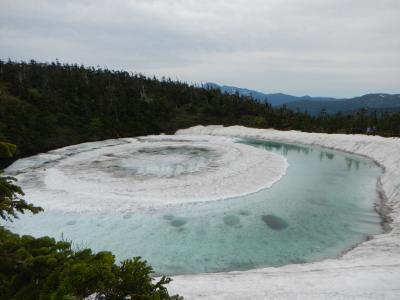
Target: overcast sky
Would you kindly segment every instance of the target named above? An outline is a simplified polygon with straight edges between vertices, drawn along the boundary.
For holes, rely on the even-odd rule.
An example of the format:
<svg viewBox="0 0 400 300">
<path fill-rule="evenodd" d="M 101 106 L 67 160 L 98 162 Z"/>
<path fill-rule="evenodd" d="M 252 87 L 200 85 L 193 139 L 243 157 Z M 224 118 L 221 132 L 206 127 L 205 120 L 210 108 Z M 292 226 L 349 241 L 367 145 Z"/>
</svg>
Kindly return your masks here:
<svg viewBox="0 0 400 300">
<path fill-rule="evenodd" d="M 214 82 L 259 90 L 265 92 L 281 92 L 298 95 L 349 97 L 372 92 L 400 93 L 400 0 L 109 0 L 47 0 L 0 0 L 0 59 L 51 61 L 67 62 L 140 72 L 148 75 L 165 76 L 191 83 Z"/>
</svg>

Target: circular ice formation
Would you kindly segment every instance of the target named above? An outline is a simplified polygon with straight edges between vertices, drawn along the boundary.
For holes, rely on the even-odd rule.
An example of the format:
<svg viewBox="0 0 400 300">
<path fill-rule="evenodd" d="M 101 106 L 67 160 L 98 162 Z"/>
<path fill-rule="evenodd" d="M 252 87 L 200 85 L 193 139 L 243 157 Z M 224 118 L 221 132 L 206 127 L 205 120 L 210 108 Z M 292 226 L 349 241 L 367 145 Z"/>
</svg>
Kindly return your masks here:
<svg viewBox="0 0 400 300">
<path fill-rule="evenodd" d="M 150 137 L 112 140 L 83 144 L 67 147 L 17 161 L 5 171 L 12 175 L 17 175 L 19 182 L 26 194 L 26 199 L 48 210 L 75 211 L 131 211 L 141 208 L 155 208 L 167 205 L 224 199 L 251 193 L 270 186 L 285 174 L 287 163 L 283 157 L 272 153 L 239 143 L 232 138 L 205 136 L 187 136 L 183 139 L 178 136 L 148 136 Z"/>
</svg>

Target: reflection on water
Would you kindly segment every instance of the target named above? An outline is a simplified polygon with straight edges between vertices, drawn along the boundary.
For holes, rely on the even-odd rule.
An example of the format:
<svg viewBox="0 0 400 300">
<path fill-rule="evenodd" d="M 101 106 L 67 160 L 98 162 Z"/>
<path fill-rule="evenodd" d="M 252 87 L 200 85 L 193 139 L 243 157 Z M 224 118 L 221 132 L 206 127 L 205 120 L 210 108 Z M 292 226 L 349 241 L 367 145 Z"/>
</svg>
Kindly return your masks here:
<svg viewBox="0 0 400 300">
<path fill-rule="evenodd" d="M 355 168 L 357 170 L 359 169 L 360 163 L 358 160 L 352 159 L 347 157 L 345 158 L 347 167 L 349 169 Z"/>
<path fill-rule="evenodd" d="M 18 233 L 37 235 L 50 235 L 56 238 L 63 236 L 79 245 L 84 244 L 98 250 L 112 250 L 119 260 L 139 255 L 147 259 L 159 274 L 177 274 L 239 270 L 268 266 L 279 266 L 291 263 L 302 263 L 339 255 L 345 250 L 362 241 L 369 235 L 381 232 L 380 221 L 372 206 L 376 198 L 375 184 L 381 170 L 371 161 L 351 155 L 324 149 L 270 142 L 249 140 L 243 142 L 253 146 L 284 155 L 288 159 L 289 165 L 287 175 L 270 189 L 242 197 L 220 201 L 168 207 L 162 210 L 131 211 L 120 214 L 112 213 L 60 213 L 48 211 L 34 216 L 25 216 L 8 226 Z"/>
<path fill-rule="evenodd" d="M 299 145 L 287 144 L 274 142 L 257 140 L 246 139 L 246 140 L 241 141 L 241 142 L 246 144 L 255 146 L 269 151 L 278 152 L 284 155 L 285 156 L 287 156 L 289 152 L 293 152 L 302 153 L 307 155 L 311 152 L 313 152 L 313 149 L 311 148 Z"/>
<path fill-rule="evenodd" d="M 287 157 L 290 152 L 294 152 L 301 153 L 307 155 L 313 152 L 315 149 L 300 145 L 279 143 L 276 142 L 264 141 L 247 139 L 240 142 L 251 145 L 270 151 L 277 152 Z M 341 153 L 339 160 L 344 160 L 344 161 L 348 170 L 353 169 L 358 170 L 360 166 L 360 162 L 359 158 L 353 155 Z M 334 150 L 328 151 L 322 148 L 316 148 L 315 151 L 318 151 L 320 161 L 327 159 L 332 160 L 335 158 L 335 154 Z"/>
<path fill-rule="evenodd" d="M 334 158 L 334 154 L 329 152 L 321 151 L 320 154 L 320 160 L 322 160 L 326 158 L 332 160 Z"/>
</svg>

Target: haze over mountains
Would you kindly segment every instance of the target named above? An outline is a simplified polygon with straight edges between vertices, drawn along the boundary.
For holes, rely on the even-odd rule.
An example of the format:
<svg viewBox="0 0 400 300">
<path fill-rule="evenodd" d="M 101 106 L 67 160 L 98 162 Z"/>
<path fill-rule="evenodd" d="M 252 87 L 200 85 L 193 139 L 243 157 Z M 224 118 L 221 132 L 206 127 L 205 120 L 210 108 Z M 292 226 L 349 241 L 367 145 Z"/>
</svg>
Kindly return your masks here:
<svg viewBox="0 0 400 300">
<path fill-rule="evenodd" d="M 209 82 L 202 85 L 206 88 L 219 89 L 226 93 L 233 94 L 237 93 L 240 95 L 249 96 L 257 100 L 270 103 L 273 106 L 278 106 L 285 105 L 289 108 L 296 111 L 306 112 L 312 115 L 316 115 L 325 109 L 327 113 L 334 114 L 339 112 L 350 113 L 364 108 L 372 111 L 376 111 L 380 112 L 385 111 L 400 111 L 400 94 L 386 94 L 384 93 L 368 94 L 357 97 L 346 99 L 341 99 L 329 97 L 294 96 L 281 93 L 264 93 L 253 90 L 231 86 L 221 85 Z"/>
</svg>

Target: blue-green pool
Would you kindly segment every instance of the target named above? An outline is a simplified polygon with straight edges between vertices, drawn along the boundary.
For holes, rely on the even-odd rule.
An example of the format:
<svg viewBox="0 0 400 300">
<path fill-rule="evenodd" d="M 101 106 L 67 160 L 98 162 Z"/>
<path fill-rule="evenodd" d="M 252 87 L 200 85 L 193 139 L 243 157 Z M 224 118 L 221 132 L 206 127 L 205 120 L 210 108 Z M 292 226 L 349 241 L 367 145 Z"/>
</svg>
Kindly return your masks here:
<svg viewBox="0 0 400 300">
<path fill-rule="evenodd" d="M 330 257 L 336 257 L 371 235 L 381 233 L 380 219 L 374 208 L 378 195 L 375 187 L 382 170 L 370 160 L 348 154 L 318 148 L 270 142 L 245 140 L 244 143 L 284 155 L 290 164 L 285 177 L 271 188 L 247 196 L 218 201 L 167 207 L 162 210 L 145 210 L 123 213 L 65 213 L 45 212 L 34 216 L 24 215 L 21 219 L 7 225 L 14 232 L 38 236 L 47 235 L 60 239 L 72 240 L 76 248 L 90 247 L 96 250 L 112 250 L 119 260 L 134 256 L 141 256 L 148 260 L 158 274 L 179 274 L 226 271 L 308 262 Z"/>
</svg>

